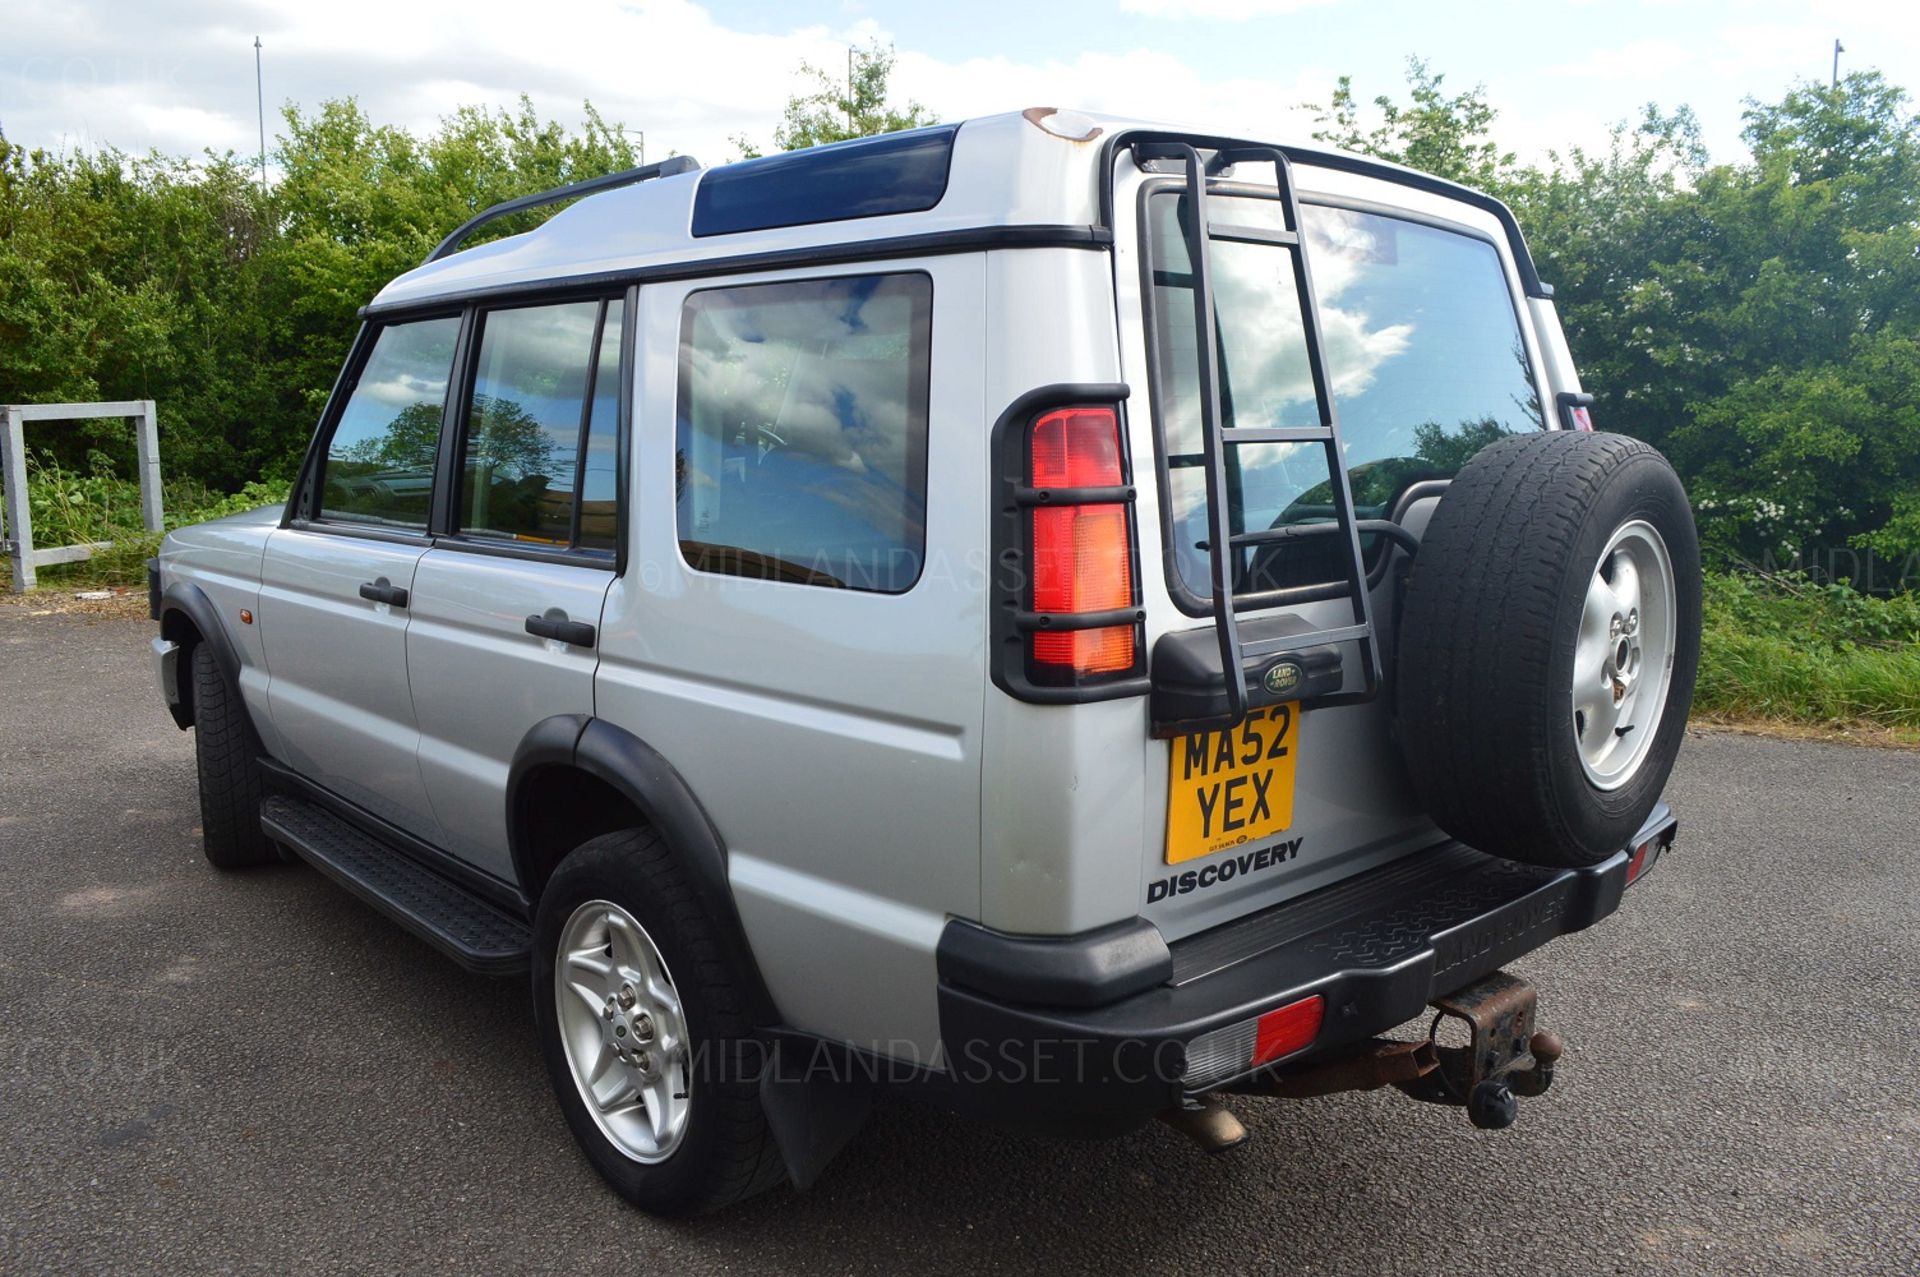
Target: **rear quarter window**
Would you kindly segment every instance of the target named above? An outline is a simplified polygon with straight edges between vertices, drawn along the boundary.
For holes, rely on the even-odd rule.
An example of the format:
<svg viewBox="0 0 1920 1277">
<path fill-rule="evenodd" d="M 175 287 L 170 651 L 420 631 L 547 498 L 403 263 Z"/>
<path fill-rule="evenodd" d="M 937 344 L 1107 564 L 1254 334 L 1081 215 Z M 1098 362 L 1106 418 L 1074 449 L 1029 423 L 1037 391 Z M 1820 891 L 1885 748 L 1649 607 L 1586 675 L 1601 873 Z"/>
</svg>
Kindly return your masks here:
<svg viewBox="0 0 1920 1277">
<path fill-rule="evenodd" d="M 679 544 L 687 564 L 705 572 L 888 593 L 904 592 L 918 579 L 924 554 L 931 280 L 918 273 L 841 277 L 711 289 L 693 293 L 686 302 L 680 340 L 675 483 Z"/>
</svg>

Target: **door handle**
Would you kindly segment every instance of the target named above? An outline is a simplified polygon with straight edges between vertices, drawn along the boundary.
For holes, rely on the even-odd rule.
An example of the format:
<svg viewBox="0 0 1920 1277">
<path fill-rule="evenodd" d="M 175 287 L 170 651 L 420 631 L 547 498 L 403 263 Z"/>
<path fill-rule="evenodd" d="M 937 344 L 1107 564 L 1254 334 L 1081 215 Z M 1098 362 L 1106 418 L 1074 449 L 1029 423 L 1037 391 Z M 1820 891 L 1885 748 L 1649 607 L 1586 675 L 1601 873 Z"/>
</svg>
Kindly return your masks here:
<svg viewBox="0 0 1920 1277">
<path fill-rule="evenodd" d="M 404 609 L 408 606 L 409 592 L 404 588 L 392 586 L 386 577 L 378 577 L 374 582 L 362 583 L 358 588 L 359 596 L 363 599 Z"/>
<path fill-rule="evenodd" d="M 556 608 L 543 615 L 527 615 L 525 622 L 526 632 L 537 637 L 556 640 L 574 646 L 591 648 L 595 645 L 596 631 L 593 625 L 583 622 L 569 620 L 561 609 Z"/>
</svg>

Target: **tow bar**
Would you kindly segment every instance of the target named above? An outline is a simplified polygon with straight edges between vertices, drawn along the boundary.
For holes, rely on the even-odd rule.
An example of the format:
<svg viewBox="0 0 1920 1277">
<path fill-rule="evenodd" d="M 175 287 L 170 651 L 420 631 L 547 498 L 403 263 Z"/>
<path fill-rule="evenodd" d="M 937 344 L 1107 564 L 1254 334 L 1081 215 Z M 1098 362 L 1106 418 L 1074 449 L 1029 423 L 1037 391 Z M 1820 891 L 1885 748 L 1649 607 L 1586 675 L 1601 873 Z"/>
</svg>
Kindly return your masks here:
<svg viewBox="0 0 1920 1277">
<path fill-rule="evenodd" d="M 1512 1124 L 1517 1114 L 1517 1097 L 1535 1097 L 1548 1091 L 1565 1046 L 1556 1034 L 1533 1031 L 1538 997 L 1531 984 L 1502 972 L 1497 972 L 1432 1004 L 1437 1012 L 1428 1034 L 1438 1066 L 1419 1077 L 1395 1083 L 1405 1094 L 1422 1101 L 1464 1106 L 1474 1127 L 1500 1130 Z M 1439 1047 L 1437 1039 L 1444 1021 L 1464 1022 L 1470 1036 L 1467 1045 L 1458 1047 Z"/>
<path fill-rule="evenodd" d="M 1565 1047 L 1557 1035 L 1534 1030 L 1538 994 L 1530 984 L 1503 972 L 1496 972 L 1432 1004 L 1436 1012 L 1425 1041 L 1370 1040 L 1336 1056 L 1293 1070 L 1255 1074 L 1224 1089 L 1243 1094 L 1300 1098 L 1392 1086 L 1420 1101 L 1464 1107 L 1473 1126 L 1494 1131 L 1511 1125 L 1517 1115 L 1517 1098 L 1539 1096 L 1548 1090 Z M 1455 1020 L 1467 1028 L 1466 1045 L 1440 1046 L 1441 1027 Z"/>
</svg>

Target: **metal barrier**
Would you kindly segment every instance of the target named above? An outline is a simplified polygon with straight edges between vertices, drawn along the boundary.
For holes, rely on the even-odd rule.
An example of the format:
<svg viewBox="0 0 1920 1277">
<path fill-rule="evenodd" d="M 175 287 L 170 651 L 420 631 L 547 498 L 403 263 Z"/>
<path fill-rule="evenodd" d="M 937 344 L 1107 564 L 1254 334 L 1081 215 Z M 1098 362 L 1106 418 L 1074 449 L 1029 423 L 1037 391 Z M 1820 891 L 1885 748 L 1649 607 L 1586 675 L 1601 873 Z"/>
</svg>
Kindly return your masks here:
<svg viewBox="0 0 1920 1277">
<path fill-rule="evenodd" d="M 73 404 L 0 405 L 0 480 L 5 490 L 5 524 L 0 529 L 0 544 L 12 561 L 12 590 L 23 593 L 36 587 L 38 567 L 86 560 L 110 541 L 34 549 L 32 535 L 23 429 L 26 421 L 68 421 L 107 418 L 129 418 L 135 421 L 143 524 L 149 532 L 162 529 L 162 502 L 155 401 L 146 400 Z"/>
</svg>

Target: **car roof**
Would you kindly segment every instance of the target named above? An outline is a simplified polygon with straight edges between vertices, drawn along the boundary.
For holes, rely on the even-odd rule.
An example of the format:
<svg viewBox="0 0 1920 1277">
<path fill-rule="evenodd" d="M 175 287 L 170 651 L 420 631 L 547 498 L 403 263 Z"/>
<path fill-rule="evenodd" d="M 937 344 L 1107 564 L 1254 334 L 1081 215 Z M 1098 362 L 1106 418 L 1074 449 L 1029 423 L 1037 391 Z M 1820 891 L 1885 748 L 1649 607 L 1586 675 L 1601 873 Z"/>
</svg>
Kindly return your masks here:
<svg viewBox="0 0 1920 1277">
<path fill-rule="evenodd" d="M 431 259 L 387 284 L 367 310 L 411 309 L 509 291 L 621 281 L 670 273 L 696 276 L 725 260 L 730 268 L 749 268 L 762 257 L 768 266 L 852 244 L 870 244 L 894 256 L 914 255 L 915 246 L 963 237 L 974 247 L 1035 242 L 1106 243 L 1110 238 L 1099 160 L 1114 135 L 1140 130 L 1204 138 L 1210 134 L 1116 116 L 1034 108 L 942 126 L 850 141 L 652 178 L 578 199 L 532 230 Z M 1505 209 L 1483 196 L 1363 157 L 1313 146 L 1311 160 L 1372 172 L 1371 187 L 1397 174 Z"/>
</svg>

